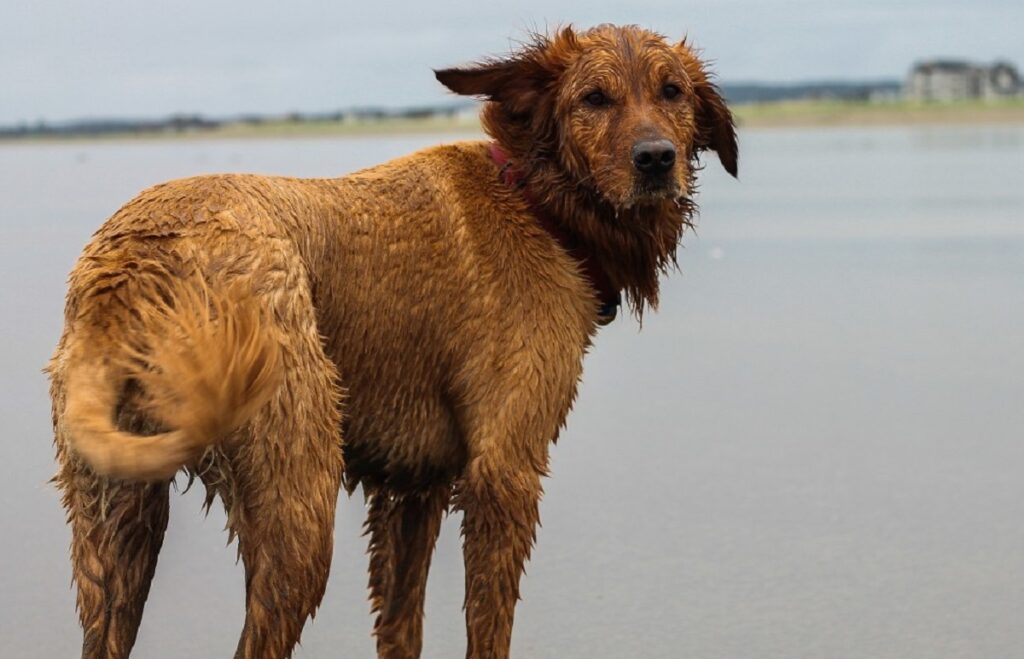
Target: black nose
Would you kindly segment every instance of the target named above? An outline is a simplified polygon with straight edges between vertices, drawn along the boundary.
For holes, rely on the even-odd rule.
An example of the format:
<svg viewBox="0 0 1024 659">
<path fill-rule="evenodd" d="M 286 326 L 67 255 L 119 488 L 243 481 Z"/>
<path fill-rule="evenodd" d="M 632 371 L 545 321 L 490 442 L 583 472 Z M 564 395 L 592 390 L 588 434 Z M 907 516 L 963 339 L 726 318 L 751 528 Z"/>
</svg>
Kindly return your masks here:
<svg viewBox="0 0 1024 659">
<path fill-rule="evenodd" d="M 636 142 L 632 148 L 632 156 L 634 165 L 637 170 L 646 174 L 658 174 L 668 172 L 673 167 L 676 156 L 676 149 L 669 140 L 662 139 L 658 140 L 644 140 Z"/>
</svg>

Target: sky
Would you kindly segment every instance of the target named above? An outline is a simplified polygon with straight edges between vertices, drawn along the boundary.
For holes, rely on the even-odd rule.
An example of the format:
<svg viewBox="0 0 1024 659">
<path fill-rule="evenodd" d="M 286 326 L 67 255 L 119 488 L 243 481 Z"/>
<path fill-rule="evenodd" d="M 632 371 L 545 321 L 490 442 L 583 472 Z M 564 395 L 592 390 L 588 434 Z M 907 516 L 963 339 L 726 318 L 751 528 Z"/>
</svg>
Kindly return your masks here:
<svg viewBox="0 0 1024 659">
<path fill-rule="evenodd" d="M 615 0 L 508 0 L 504 2 L 421 0 L 354 2 L 302 0 L 163 0 L 159 3 L 142 0 L 0 0 L 0 124 L 104 117 L 141 118 L 188 112 L 220 117 L 243 113 L 315 112 L 365 106 L 403 107 L 440 104 L 455 100 L 434 80 L 431 69 L 466 63 L 482 56 L 506 53 L 530 32 L 568 23 L 583 27 L 605 22 L 641 24 L 676 39 L 687 34 L 712 62 L 721 80 L 733 82 L 781 82 L 902 78 L 915 60 L 940 56 L 989 61 L 999 58 L 1024 66 L 1024 3 L 1020 0 L 700 0 L 641 1 Z"/>
</svg>

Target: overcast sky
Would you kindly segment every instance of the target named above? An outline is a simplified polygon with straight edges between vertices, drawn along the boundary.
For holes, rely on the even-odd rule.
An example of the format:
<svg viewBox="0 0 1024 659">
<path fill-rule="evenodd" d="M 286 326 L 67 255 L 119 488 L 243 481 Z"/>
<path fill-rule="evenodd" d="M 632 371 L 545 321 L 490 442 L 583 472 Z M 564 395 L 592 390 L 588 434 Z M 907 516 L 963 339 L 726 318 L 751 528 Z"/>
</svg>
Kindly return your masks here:
<svg viewBox="0 0 1024 659">
<path fill-rule="evenodd" d="M 1024 66 L 1024 0 L 726 0 L 630 2 L 626 0 L 508 0 L 496 3 L 429 0 L 358 2 L 299 0 L 161 0 L 0 0 L 0 124 L 86 117 L 148 117 L 180 112 L 226 115 L 248 112 L 320 111 L 370 105 L 397 107 L 444 102 L 447 95 L 434 80 L 430 69 L 462 63 L 482 55 L 504 53 L 530 29 L 570 22 L 582 27 L 604 22 L 643 24 L 675 38 L 689 33 L 726 81 L 790 81 L 902 77 L 914 59 L 939 56 L 962 57 L 985 61 L 1003 57 Z"/>
</svg>

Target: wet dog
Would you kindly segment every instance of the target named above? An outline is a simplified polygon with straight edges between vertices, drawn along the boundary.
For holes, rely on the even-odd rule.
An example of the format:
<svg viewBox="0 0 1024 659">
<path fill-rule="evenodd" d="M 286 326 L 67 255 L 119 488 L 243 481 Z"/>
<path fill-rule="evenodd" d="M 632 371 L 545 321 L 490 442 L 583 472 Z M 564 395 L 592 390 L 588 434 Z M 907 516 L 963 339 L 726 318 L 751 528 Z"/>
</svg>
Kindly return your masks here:
<svg viewBox="0 0 1024 659">
<path fill-rule="evenodd" d="M 585 353 L 599 326 L 614 318 L 621 301 L 637 315 L 658 302 L 659 278 L 673 263 L 681 236 L 691 222 L 699 153 L 713 149 L 728 172 L 736 175 L 737 147 L 732 116 L 693 49 L 637 27 L 602 26 L 580 33 L 566 28 L 507 57 L 435 73 L 452 92 L 484 98 L 483 125 L 492 140 L 435 147 L 343 178 L 312 180 L 243 175 L 204 176 L 157 185 L 123 206 L 98 231 L 71 273 L 63 336 L 49 367 L 60 486 L 73 533 L 72 558 L 86 657 L 125 657 L 132 648 L 167 523 L 169 483 L 180 469 L 205 483 L 208 499 L 221 498 L 246 571 L 246 618 L 236 657 L 288 657 L 324 592 L 331 558 L 334 515 L 339 488 L 362 486 L 369 499 L 370 588 L 379 657 L 416 657 L 420 654 L 424 592 L 430 560 L 443 515 L 450 508 L 463 512 L 468 657 L 507 657 L 521 572 L 533 545 L 548 454 L 574 399 Z"/>
</svg>

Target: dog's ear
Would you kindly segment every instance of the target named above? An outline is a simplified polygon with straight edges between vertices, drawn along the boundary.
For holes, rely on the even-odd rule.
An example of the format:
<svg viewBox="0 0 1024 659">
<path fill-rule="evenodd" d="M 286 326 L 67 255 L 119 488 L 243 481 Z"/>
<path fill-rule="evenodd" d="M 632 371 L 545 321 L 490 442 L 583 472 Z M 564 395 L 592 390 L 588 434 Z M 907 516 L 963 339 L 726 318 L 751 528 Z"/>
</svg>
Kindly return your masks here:
<svg viewBox="0 0 1024 659">
<path fill-rule="evenodd" d="M 452 91 L 461 95 L 486 97 L 491 100 L 497 100 L 502 90 L 516 78 L 525 63 L 515 58 L 488 60 L 468 67 L 443 69 L 434 71 L 436 79 Z"/>
<path fill-rule="evenodd" d="M 567 52 L 576 44 L 576 36 L 570 27 L 565 27 L 550 39 L 537 35 L 530 45 L 506 58 L 492 59 L 465 67 L 435 70 L 435 78 L 450 90 L 461 95 L 478 96 L 499 103 L 511 114 L 529 113 L 563 70 Z"/>
<path fill-rule="evenodd" d="M 541 79 L 539 68 L 532 57 L 519 56 L 512 58 L 482 62 L 465 68 L 455 68 L 435 71 L 436 79 L 459 95 L 479 96 L 498 103 L 511 115 L 527 114 L 532 106 L 538 101 L 543 85 L 537 83 Z"/>
<path fill-rule="evenodd" d="M 682 57 L 683 65 L 692 84 L 696 98 L 697 145 L 700 150 L 715 150 L 724 168 L 735 178 L 738 173 L 738 147 L 734 119 L 718 87 L 711 82 L 711 77 L 702 62 L 684 40 L 676 48 Z"/>
</svg>

